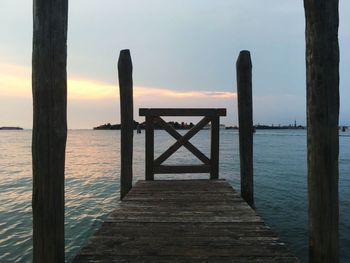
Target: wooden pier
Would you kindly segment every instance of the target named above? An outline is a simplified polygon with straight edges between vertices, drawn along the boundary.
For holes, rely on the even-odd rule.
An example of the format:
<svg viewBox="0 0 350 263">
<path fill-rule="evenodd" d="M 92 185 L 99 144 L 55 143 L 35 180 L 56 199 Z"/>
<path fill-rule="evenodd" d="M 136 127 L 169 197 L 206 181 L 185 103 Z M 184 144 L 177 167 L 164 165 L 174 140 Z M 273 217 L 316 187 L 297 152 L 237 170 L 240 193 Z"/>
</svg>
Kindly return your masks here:
<svg viewBox="0 0 350 263">
<path fill-rule="evenodd" d="M 146 117 L 145 181 L 139 181 L 133 186 L 126 186 L 121 197 L 122 201 L 103 223 L 101 227 L 89 241 L 76 257 L 74 262 L 298 262 L 297 258 L 292 255 L 286 247 L 254 211 L 252 198 L 246 201 L 224 180 L 219 180 L 219 118 L 226 115 L 226 109 L 180 109 L 139 109 L 139 115 Z M 162 119 L 163 116 L 201 116 L 204 117 L 183 136 Z M 156 124 L 164 129 L 177 141 L 155 159 L 154 152 L 154 128 Z M 164 162 L 182 146 L 186 148 L 203 163 L 199 165 L 165 165 Z M 210 156 L 208 157 L 188 141 L 209 122 L 211 125 Z M 172 173 L 176 179 L 178 173 L 208 173 L 210 179 L 204 180 L 154 180 L 154 174 Z M 132 182 L 132 173 L 122 173 L 123 181 Z M 129 150 L 123 153 L 132 153 L 131 142 L 123 142 Z M 126 171 L 130 171 L 129 162 L 122 163 Z M 247 131 L 252 133 L 252 128 Z"/>
<path fill-rule="evenodd" d="M 75 262 L 127 262 L 131 261 L 150 262 L 291 262 L 297 261 L 250 207 L 254 207 L 252 109 L 252 67 L 249 51 L 242 51 L 237 62 L 237 85 L 239 120 L 241 180 L 241 195 L 237 194 L 225 181 L 219 180 L 218 132 L 220 111 L 199 110 L 206 115 L 196 128 L 211 121 L 211 157 L 205 156 L 188 141 L 199 130 L 193 130 L 183 136 L 164 124 L 164 128 L 178 141 L 159 157 L 154 159 L 153 121 L 164 123 L 159 116 L 163 114 L 174 114 L 174 110 L 158 111 L 155 116 L 153 111 L 145 111 L 146 121 L 146 181 L 138 182 L 132 189 L 133 125 L 133 99 L 132 64 L 129 50 L 121 50 L 118 63 L 121 115 L 121 204 L 103 224 L 101 228 L 75 258 Z M 67 72 L 66 68 L 67 54 L 68 0 L 33 0 L 33 25 L 32 87 L 33 101 L 33 129 L 32 152 L 33 186 L 32 204 L 33 222 L 33 263 L 61 263 L 65 261 L 64 226 L 64 187 L 65 153 L 67 130 Z M 339 170 L 338 166 L 339 152 L 339 46 L 338 39 L 339 17 L 339 0 L 304 0 L 305 18 L 307 90 L 309 239 L 309 261 L 318 263 L 339 262 Z M 161 164 L 182 145 L 191 151 L 203 164 L 195 166 L 180 165 L 172 167 Z M 160 173 L 176 173 L 210 172 L 210 180 L 200 181 L 154 181 L 154 175 Z M 181 110 L 187 116 L 187 110 Z M 199 112 L 192 109 L 192 114 Z"/>
<path fill-rule="evenodd" d="M 225 180 L 158 180 L 154 181 L 138 181 L 120 203 L 116 209 L 109 215 L 100 228 L 75 258 L 73 262 L 298 262 L 297 258 L 290 253 L 287 248 L 255 212 Z"/>
</svg>

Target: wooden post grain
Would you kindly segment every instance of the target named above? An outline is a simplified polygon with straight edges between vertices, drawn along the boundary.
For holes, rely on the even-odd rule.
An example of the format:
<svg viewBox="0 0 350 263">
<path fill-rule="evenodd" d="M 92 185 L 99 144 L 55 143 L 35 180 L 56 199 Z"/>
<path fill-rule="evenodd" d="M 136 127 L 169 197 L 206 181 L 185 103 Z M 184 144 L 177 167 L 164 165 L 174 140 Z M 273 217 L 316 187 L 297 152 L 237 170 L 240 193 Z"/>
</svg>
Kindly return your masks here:
<svg viewBox="0 0 350 263">
<path fill-rule="evenodd" d="M 307 118 L 308 166 L 308 188 L 309 210 L 309 262 L 339 262 L 339 244 L 338 227 L 339 215 L 338 192 L 338 166 L 339 144 L 338 130 L 339 110 L 339 52 L 338 37 L 339 15 L 339 0 L 304 0 L 306 23 L 306 56 L 307 78 Z"/>
<path fill-rule="evenodd" d="M 67 50 L 66 46 L 67 32 L 68 0 L 33 0 L 33 39 L 32 72 L 33 117 L 32 150 L 33 192 L 32 197 L 33 229 L 33 263 L 47 262 L 60 263 L 65 262 L 64 245 L 64 181 L 65 153 L 67 130 L 66 112 L 67 96 L 67 83 L 66 64 Z"/>
<path fill-rule="evenodd" d="M 241 181 L 241 197 L 252 207 L 254 207 L 254 198 L 253 175 L 253 131 L 252 96 L 252 65 L 249 51 L 241 51 L 236 64 L 237 78 L 237 86 L 238 108 L 239 130 L 240 167 Z"/>
<path fill-rule="evenodd" d="M 121 127 L 121 169 L 120 178 L 121 182 L 120 191 L 120 198 L 123 199 L 125 195 L 129 192 L 132 187 L 132 179 L 133 175 L 132 171 L 133 151 L 133 130 L 134 126 L 133 119 L 133 87 L 132 70 L 133 72 L 132 62 L 129 50 L 121 50 L 118 62 L 119 90 L 120 88 L 120 105 Z"/>
</svg>

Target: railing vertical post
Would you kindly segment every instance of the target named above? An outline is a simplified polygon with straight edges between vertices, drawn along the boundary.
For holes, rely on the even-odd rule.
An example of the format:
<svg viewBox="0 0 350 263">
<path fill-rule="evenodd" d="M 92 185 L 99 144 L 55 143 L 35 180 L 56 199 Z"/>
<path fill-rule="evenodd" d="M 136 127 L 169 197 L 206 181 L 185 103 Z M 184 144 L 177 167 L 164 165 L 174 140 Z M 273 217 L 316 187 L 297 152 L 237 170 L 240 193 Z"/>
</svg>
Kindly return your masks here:
<svg viewBox="0 0 350 263">
<path fill-rule="evenodd" d="M 210 156 L 211 164 L 210 179 L 218 179 L 219 175 L 219 142 L 220 144 L 219 135 L 219 116 L 215 116 L 211 118 L 211 151 Z"/>
<path fill-rule="evenodd" d="M 339 0 L 322 0 L 316 1 L 304 0 L 306 20 L 306 47 L 307 89 L 307 131 L 308 153 L 308 189 L 309 211 L 309 262 L 339 262 L 339 204 L 338 187 L 339 173 L 338 169 L 339 145 L 338 123 L 339 119 L 339 50 L 338 37 L 339 15 Z"/>
<path fill-rule="evenodd" d="M 33 117 L 32 148 L 33 191 L 32 198 L 33 230 L 33 262 L 39 263 L 43 262 L 61 263 L 65 262 L 64 241 L 64 186 L 65 154 L 67 131 L 67 118 L 66 114 L 67 96 L 67 78 L 66 67 L 67 49 L 66 45 L 67 39 L 68 0 L 54 1 L 33 0 L 33 38 L 32 71 Z"/>
<path fill-rule="evenodd" d="M 134 127 L 133 112 L 133 95 L 132 62 L 129 50 L 121 50 L 118 62 L 119 90 L 120 88 L 120 105 L 121 127 L 121 143 L 120 145 L 121 153 L 120 194 L 120 198 L 123 199 L 125 195 L 129 192 L 132 187 L 132 179 L 133 175 L 132 172 L 133 150 L 133 131 Z"/>
<path fill-rule="evenodd" d="M 237 76 L 238 117 L 239 121 L 239 138 L 240 160 L 241 188 L 241 197 L 252 207 L 254 207 L 254 198 L 253 175 L 253 137 L 252 90 L 252 65 L 249 51 L 241 51 L 236 64 Z"/>
<path fill-rule="evenodd" d="M 145 164 L 146 176 L 146 180 L 154 180 L 154 122 L 154 117 L 152 116 L 146 116 L 146 128 L 145 126 L 146 132 L 146 148 L 146 153 L 145 160 L 146 160 Z"/>
</svg>

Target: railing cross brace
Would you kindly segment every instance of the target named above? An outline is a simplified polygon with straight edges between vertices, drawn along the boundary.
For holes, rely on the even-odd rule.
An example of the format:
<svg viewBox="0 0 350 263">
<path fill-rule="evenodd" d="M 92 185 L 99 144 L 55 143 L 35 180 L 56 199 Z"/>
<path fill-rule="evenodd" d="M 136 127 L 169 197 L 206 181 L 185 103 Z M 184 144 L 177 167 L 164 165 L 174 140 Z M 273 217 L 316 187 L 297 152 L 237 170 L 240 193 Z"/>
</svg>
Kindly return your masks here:
<svg viewBox="0 0 350 263">
<path fill-rule="evenodd" d="M 205 155 L 188 141 L 196 134 L 206 125 L 210 122 L 210 117 L 205 117 L 193 127 L 183 136 L 161 118 L 157 117 L 156 119 L 167 132 L 174 137 L 177 141 L 155 160 L 154 161 L 154 165 L 160 165 L 179 149 L 182 146 L 186 147 L 189 151 L 193 153 L 197 158 L 205 164 L 210 164 L 210 161 Z"/>
</svg>

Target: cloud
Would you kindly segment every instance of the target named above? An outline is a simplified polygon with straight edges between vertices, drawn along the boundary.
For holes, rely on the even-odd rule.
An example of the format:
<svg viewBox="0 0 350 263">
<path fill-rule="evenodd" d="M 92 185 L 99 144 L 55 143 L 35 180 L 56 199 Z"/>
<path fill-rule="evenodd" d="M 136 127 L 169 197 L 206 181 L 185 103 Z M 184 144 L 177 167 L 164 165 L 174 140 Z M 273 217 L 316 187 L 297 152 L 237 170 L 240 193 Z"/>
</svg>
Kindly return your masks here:
<svg viewBox="0 0 350 263">
<path fill-rule="evenodd" d="M 68 100 L 96 100 L 116 98 L 118 97 L 118 92 L 117 87 L 110 84 L 98 82 L 93 80 L 70 78 L 72 79 L 68 79 Z"/>
<path fill-rule="evenodd" d="M 90 100 L 113 99 L 119 99 L 119 86 L 88 79 L 81 79 L 74 77 L 68 78 L 68 100 Z M 31 96 L 31 68 L 9 64 L 0 64 L 0 95 L 3 96 L 26 97 Z M 230 99 L 236 97 L 236 93 L 224 91 L 202 91 L 198 90 L 180 91 L 172 89 L 140 86 L 134 86 L 134 97 L 140 99 L 149 97 L 161 99 L 162 98 L 174 98 L 183 99 L 187 98 L 196 99 Z"/>
<path fill-rule="evenodd" d="M 164 88 L 157 88 L 143 87 L 137 86 L 135 87 L 134 96 L 136 97 L 155 96 L 159 97 L 178 98 L 193 98 L 191 99 L 198 98 L 202 99 L 211 98 L 216 98 L 220 99 L 233 98 L 236 96 L 236 93 L 223 91 L 180 91 Z"/>
<path fill-rule="evenodd" d="M 105 122 L 119 122 L 119 88 L 117 84 L 112 84 L 105 82 L 71 76 L 68 81 L 68 119 L 71 128 L 89 128 Z M 161 87 L 150 87 L 139 85 L 134 85 L 134 105 L 135 119 L 142 121 L 138 116 L 138 108 L 147 107 L 175 107 L 227 108 L 228 116 L 222 119 L 222 122 L 231 125 L 237 123 L 237 101 L 235 92 L 221 91 L 214 89 L 212 91 L 194 90 L 184 91 Z M 14 65 L 0 64 L 0 96 L 7 99 L 2 100 L 1 111 L 7 113 L 7 115 L 15 116 L 20 125 L 25 121 L 25 126 L 29 127 L 31 107 L 31 68 Z M 298 123 L 303 123 L 305 118 L 305 97 L 296 95 L 285 94 L 281 95 L 257 94 L 254 97 L 254 118 L 255 122 L 266 123 L 289 123 L 297 119 Z M 16 124 L 12 118 L 6 119 L 3 116 L 2 121 L 7 123 Z M 23 109 L 22 105 L 26 105 L 26 110 Z"/>
<path fill-rule="evenodd" d="M 30 68 L 22 66 L 9 64 L 0 64 L 0 96 L 7 96 L 26 97 L 31 96 L 31 82 L 30 77 L 31 72 Z"/>
<path fill-rule="evenodd" d="M 82 78 L 71 76 L 68 80 L 68 122 L 70 128 L 89 128 L 107 122 L 119 122 L 119 88 L 117 84 L 112 84 L 95 80 Z M 204 107 L 229 108 L 228 118 L 230 118 L 230 124 L 235 118 L 233 115 L 236 102 L 236 93 L 224 91 L 212 91 L 190 90 L 186 91 L 160 87 L 153 87 L 134 85 L 134 97 L 135 119 L 142 120 L 138 115 L 138 108 L 145 107 Z M 32 106 L 31 77 L 31 68 L 9 64 L 0 64 L 0 91 L 1 103 L 0 108 L 2 125 L 23 126 L 27 128 L 31 126 Z"/>
</svg>

